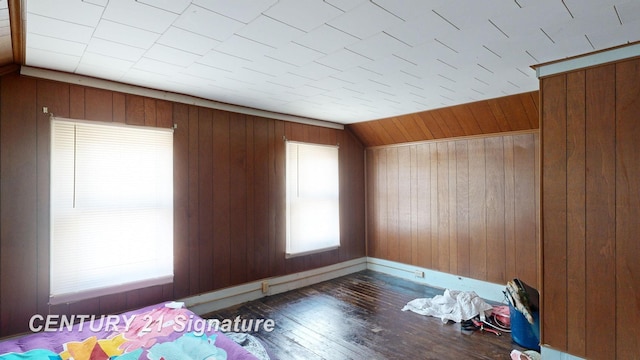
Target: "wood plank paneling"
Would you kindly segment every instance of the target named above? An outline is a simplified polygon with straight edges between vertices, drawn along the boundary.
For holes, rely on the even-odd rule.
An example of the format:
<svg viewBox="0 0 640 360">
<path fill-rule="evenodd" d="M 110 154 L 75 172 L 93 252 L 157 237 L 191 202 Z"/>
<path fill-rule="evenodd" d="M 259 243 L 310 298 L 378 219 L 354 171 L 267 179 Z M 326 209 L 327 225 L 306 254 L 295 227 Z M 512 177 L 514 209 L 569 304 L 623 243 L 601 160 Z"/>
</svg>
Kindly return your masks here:
<svg viewBox="0 0 640 360">
<path fill-rule="evenodd" d="M 2 277 L 0 281 L 0 335 L 9 333 L 17 328 L 26 330 L 30 317 L 38 311 L 38 295 L 41 291 L 37 280 L 43 276 L 38 271 L 37 230 L 38 202 L 36 190 L 38 186 L 37 151 L 36 81 L 32 79 L 23 79 L 15 75 L 9 75 L 2 78 L 0 93 L 1 104 L 0 109 L 0 174 L 2 178 L 0 182 L 0 273 Z M 25 268 L 24 264 L 33 264 Z"/>
<path fill-rule="evenodd" d="M 586 294 L 615 294 L 616 283 L 615 272 L 615 163 L 615 106 L 615 64 L 586 70 L 586 117 L 585 121 L 586 133 L 586 196 L 585 200 L 586 210 L 586 275 L 587 279 Z M 615 334 L 616 327 L 615 320 L 611 315 L 611 299 L 607 296 L 588 296 L 586 302 L 586 324 L 599 324 L 597 332 L 588 327 L 586 337 L 586 357 L 600 359 L 615 357 L 615 336 L 603 334 Z"/>
<path fill-rule="evenodd" d="M 199 287 L 202 291 L 213 288 L 214 282 L 213 264 L 216 260 L 214 252 L 213 236 L 215 230 L 213 224 L 214 199 L 213 166 L 213 111 L 210 109 L 204 109 L 200 108 L 198 112 L 198 200 L 198 216 L 199 220 L 198 225 L 198 252 L 199 267 L 197 271 L 199 274 Z"/>
<path fill-rule="evenodd" d="M 616 242 L 615 246 L 616 300 L 616 355 L 621 359 L 630 359 L 640 354 L 640 328 L 638 327 L 640 303 L 640 263 L 637 258 L 640 253 L 640 242 L 637 237 L 640 232 L 640 184 L 638 180 L 640 176 L 640 123 L 637 118 L 640 113 L 640 61 L 636 60 L 618 63 L 616 71 L 616 214 Z"/>
<path fill-rule="evenodd" d="M 567 254 L 566 243 L 566 184 L 567 180 L 566 157 L 566 79 L 562 74 L 544 81 L 541 88 L 542 95 L 543 123 L 541 136 L 544 140 L 542 148 L 542 182 L 544 187 L 542 203 L 543 223 L 543 247 L 544 269 L 543 278 L 544 290 L 542 294 L 542 315 L 545 319 L 541 325 L 541 334 L 543 343 L 565 350 L 567 341 L 566 324 L 567 320 L 566 289 L 566 258 Z"/>
<path fill-rule="evenodd" d="M 567 348 L 571 353 L 581 356 L 586 355 L 586 301 L 585 241 L 586 231 L 585 199 L 586 193 L 585 179 L 586 171 L 584 171 L 586 165 L 585 120 L 586 99 L 585 94 L 585 72 L 579 71 L 567 75 L 567 173 L 572 175 L 567 177 L 567 252 L 572 255 L 567 258 L 567 328 L 575 329 L 567 334 Z"/>
<path fill-rule="evenodd" d="M 519 134 L 466 139 L 444 140 L 399 146 L 367 148 L 367 199 L 369 215 L 367 224 L 369 256 L 390 260 L 502 284 L 516 276 L 533 285 L 537 285 L 536 238 L 536 202 L 535 177 L 537 173 L 534 141 L 538 133 Z M 404 226 L 416 218 L 415 229 Z M 415 232 L 415 238 L 405 235 L 406 231 Z M 509 267 L 504 259 L 513 255 Z M 410 177 L 415 172 L 415 181 L 403 180 Z M 529 268 L 515 266 L 523 261 Z M 409 250 L 410 254 L 400 255 Z M 510 231 L 512 236 L 505 236 Z"/>
<path fill-rule="evenodd" d="M 415 262 L 418 266 L 427 268 L 431 267 L 431 227 L 424 224 L 431 224 L 431 193 L 430 188 L 431 182 L 429 150 L 429 144 L 417 144 L 415 150 L 417 159 L 416 164 L 417 181 L 415 191 L 417 194 L 417 217 L 418 221 L 417 236 L 417 252 Z M 378 152 L 374 150 L 368 150 L 367 154 L 372 154 L 373 158 L 367 161 L 368 168 L 373 168 L 376 163 L 375 154 Z M 376 188 L 377 184 L 369 182 L 369 177 L 367 177 L 367 188 Z M 368 231 L 375 231 L 375 223 L 368 223 Z M 369 202 L 377 203 L 377 198 L 368 197 Z M 375 211 L 379 211 L 377 205 Z M 371 256 L 377 257 L 375 254 Z"/>
<path fill-rule="evenodd" d="M 88 120 L 93 120 L 107 122 L 113 121 L 113 100 L 111 91 L 93 88 L 85 88 L 85 118 Z"/>
<path fill-rule="evenodd" d="M 170 299 L 184 297 L 274 276 L 288 274 L 365 256 L 364 149 L 358 138 L 350 132 L 233 113 L 138 96 L 12 75 L 0 77 L 0 314 L 0 337 L 27 330 L 28 319 L 33 313 L 98 314 L 117 312 Z M 49 129 L 48 116 L 42 113 L 42 106 L 47 106 L 53 114 L 70 118 L 113 121 L 137 125 L 149 125 L 168 128 L 177 123 L 174 133 L 174 283 L 135 290 L 58 306 L 48 306 L 48 245 Z M 285 260 L 284 176 L 285 158 L 283 135 L 290 135 L 290 130 L 304 141 L 335 144 L 340 142 L 341 182 L 341 237 L 342 245 L 339 250 Z"/>
<path fill-rule="evenodd" d="M 485 165 L 488 170 L 486 173 L 486 199 L 485 203 L 487 208 L 486 219 L 487 249 L 486 247 L 487 270 L 487 278 L 490 282 L 501 283 L 506 278 L 505 269 L 506 250 L 505 235 L 506 220 L 505 211 L 505 166 L 503 137 L 493 137 L 485 139 L 486 147 L 486 163 Z"/>
<path fill-rule="evenodd" d="M 229 221 L 230 241 L 233 246 L 234 251 L 230 251 L 230 264 L 231 268 L 230 283 L 243 283 L 247 281 L 247 223 L 247 195 L 246 191 L 247 183 L 247 147 L 246 124 L 245 115 L 235 114 L 229 123 L 230 149 L 229 197 L 234 200 L 230 202 L 230 217 Z"/>
<path fill-rule="evenodd" d="M 49 213 L 50 203 L 50 163 L 48 156 L 50 149 L 50 138 L 51 120 L 49 114 L 37 112 L 37 195 L 37 228 L 38 234 L 37 238 L 38 260 L 38 313 L 44 314 L 49 312 L 48 298 L 49 294 L 49 268 L 50 262 L 49 251 L 50 217 Z M 69 85 L 57 82 L 37 81 L 37 103 L 36 108 L 40 109 L 47 107 L 55 110 L 55 116 L 69 117 L 70 105 L 69 101 L 70 95 Z M 68 310 L 67 306 L 58 310 L 63 312 Z"/>
<path fill-rule="evenodd" d="M 177 104 L 172 109 L 172 113 L 169 118 L 178 126 L 174 129 L 174 174 L 185 174 L 188 176 L 174 176 L 174 293 L 176 298 L 181 298 L 188 295 L 190 283 L 189 276 L 189 204 L 189 106 L 182 104 Z M 135 308 L 135 305 L 128 304 L 128 308 Z M 136 299 L 139 302 L 139 296 L 135 292 Z"/>
<path fill-rule="evenodd" d="M 636 58 L 574 71 L 542 79 L 542 190 L 543 252 L 542 306 L 543 343 L 578 356 L 593 359 L 634 358 L 640 349 L 637 339 L 640 333 L 634 325 L 640 320 L 638 309 L 638 282 L 640 271 L 637 259 L 639 248 L 637 239 L 639 199 L 638 175 L 640 167 L 638 142 L 639 128 L 637 118 L 640 107 L 640 59 Z"/>
<path fill-rule="evenodd" d="M 483 138 L 469 140 L 468 144 L 469 158 L 469 215 L 470 247 L 471 251 L 470 264 L 470 277 L 478 279 L 487 279 L 486 236 L 487 238 L 486 217 L 486 207 L 485 203 L 486 195 L 486 176 L 487 174 L 485 154 L 485 142 Z"/>
<path fill-rule="evenodd" d="M 370 147 L 446 138 L 499 133 L 504 132 L 537 129 L 539 123 L 538 116 L 538 91 L 513 95 L 416 113 L 376 120 L 350 124 L 348 126 L 361 140 L 365 146 Z"/>
<path fill-rule="evenodd" d="M 518 135 L 514 137 L 514 190 L 514 209 L 518 209 L 514 214 L 515 237 L 512 245 L 515 250 L 515 257 L 514 257 L 516 273 L 521 275 L 522 279 L 527 279 L 530 285 L 539 288 L 539 272 L 540 268 L 539 261 L 539 201 L 538 164 L 536 158 L 539 150 L 536 146 L 539 136 L 527 135 Z"/>
<path fill-rule="evenodd" d="M 211 260 L 213 263 L 213 288 L 222 288 L 230 285 L 231 268 L 230 259 L 231 252 L 230 233 L 230 203 L 231 201 L 229 193 L 230 185 L 230 137 L 229 112 L 214 111 L 213 116 L 213 124 L 212 133 L 214 141 L 213 146 L 213 204 L 212 223 L 214 232 L 212 237 L 213 247 L 213 251 Z"/>
<path fill-rule="evenodd" d="M 471 251 L 470 244 L 469 193 L 470 189 L 468 142 L 463 140 L 455 141 L 455 154 L 456 178 L 456 199 L 455 208 L 456 217 L 457 265 L 455 272 L 460 275 L 467 277 L 470 276 L 470 261 Z"/>
<path fill-rule="evenodd" d="M 125 97 L 125 103 L 126 123 L 130 125 L 145 125 L 145 105 L 144 98 L 140 96 L 136 95 L 127 94 Z"/>
<path fill-rule="evenodd" d="M 200 274 L 199 270 L 200 266 L 199 256 L 200 250 L 200 237 L 199 224 L 200 220 L 199 205 L 200 200 L 199 193 L 199 130 L 199 109 L 194 106 L 189 106 L 188 113 L 188 152 L 189 156 L 188 161 L 188 172 L 187 176 L 188 188 L 188 208 L 189 216 L 188 220 L 189 236 L 188 240 L 189 268 L 189 287 L 190 293 L 198 293 L 202 292 L 200 285 Z"/>
</svg>

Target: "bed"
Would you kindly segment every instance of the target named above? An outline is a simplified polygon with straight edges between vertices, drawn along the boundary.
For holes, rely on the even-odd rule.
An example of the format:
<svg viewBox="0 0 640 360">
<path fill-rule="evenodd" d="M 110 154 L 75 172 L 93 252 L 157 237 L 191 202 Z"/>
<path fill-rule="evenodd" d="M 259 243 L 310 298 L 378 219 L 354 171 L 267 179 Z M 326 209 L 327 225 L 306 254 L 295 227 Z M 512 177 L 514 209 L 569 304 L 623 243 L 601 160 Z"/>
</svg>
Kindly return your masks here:
<svg viewBox="0 0 640 360">
<path fill-rule="evenodd" d="M 117 315 L 95 316 L 34 316 L 30 321 L 30 329 L 40 331 L 35 333 L 8 339 L 0 342 L 0 360 L 47 359 L 100 360 L 115 359 L 122 360 L 145 359 L 155 360 L 206 359 L 252 360 L 265 359 L 266 351 L 262 348 L 260 353 L 244 347 L 239 343 L 238 338 L 245 340 L 250 335 L 234 333 L 224 334 L 220 328 L 220 321 L 208 321 L 198 316 L 178 303 L 170 302 L 147 307 Z M 85 321 L 73 324 L 73 320 L 79 318 Z M 255 350 L 255 343 L 251 343 Z"/>
</svg>

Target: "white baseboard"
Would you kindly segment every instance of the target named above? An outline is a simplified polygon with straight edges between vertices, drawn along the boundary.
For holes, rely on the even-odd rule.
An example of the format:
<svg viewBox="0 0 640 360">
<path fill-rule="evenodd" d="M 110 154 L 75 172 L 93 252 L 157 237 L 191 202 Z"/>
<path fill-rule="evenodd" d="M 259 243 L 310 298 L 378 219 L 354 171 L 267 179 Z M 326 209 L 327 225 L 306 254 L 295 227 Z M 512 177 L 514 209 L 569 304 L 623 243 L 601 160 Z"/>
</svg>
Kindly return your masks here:
<svg viewBox="0 0 640 360">
<path fill-rule="evenodd" d="M 473 291 L 479 296 L 487 300 L 497 302 L 504 302 L 505 298 L 503 292 L 507 284 L 497 284 L 446 273 L 411 265 L 371 257 L 367 257 L 367 268 L 376 271 L 424 284 L 433 287 L 447 289 L 466 291 Z M 416 276 L 416 270 L 425 276 L 421 277 Z"/>
<path fill-rule="evenodd" d="M 268 295 L 272 295 L 288 291 L 346 275 L 367 269 L 367 258 L 363 257 L 341 263 L 288 275 L 263 279 L 248 283 L 181 299 L 190 310 L 200 315 L 261 298 Z M 265 287 L 266 292 L 263 292 L 263 284 L 267 283 Z"/>
<path fill-rule="evenodd" d="M 583 358 L 568 354 L 543 345 L 541 348 L 541 357 L 546 360 L 583 360 Z"/>
<path fill-rule="evenodd" d="M 506 285 L 496 284 L 450 274 L 406 264 L 370 257 L 363 257 L 344 262 L 320 268 L 283 276 L 268 278 L 181 299 L 190 310 L 200 315 L 261 298 L 265 296 L 281 293 L 353 273 L 368 269 L 438 288 L 477 292 L 479 296 L 487 300 L 498 302 L 503 302 L 504 298 L 502 291 Z M 416 270 L 425 276 L 416 277 Z"/>
</svg>

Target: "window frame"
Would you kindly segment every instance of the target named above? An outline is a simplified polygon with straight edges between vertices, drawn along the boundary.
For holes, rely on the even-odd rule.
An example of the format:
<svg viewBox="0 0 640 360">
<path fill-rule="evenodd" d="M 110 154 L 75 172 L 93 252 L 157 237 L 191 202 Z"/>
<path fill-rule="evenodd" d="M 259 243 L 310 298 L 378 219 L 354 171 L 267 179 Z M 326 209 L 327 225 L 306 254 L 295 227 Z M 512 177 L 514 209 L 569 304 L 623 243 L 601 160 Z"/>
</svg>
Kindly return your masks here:
<svg viewBox="0 0 640 360">
<path fill-rule="evenodd" d="M 333 145 L 287 140 L 285 138 L 285 191 L 286 213 L 285 258 L 291 258 L 335 250 L 341 246 L 340 205 L 340 156 L 339 145 Z M 325 217 L 325 221 L 334 221 L 330 224 L 336 227 L 331 230 L 330 238 L 322 240 L 315 239 L 316 246 L 312 248 L 296 246 L 291 242 L 308 241 L 314 241 L 308 239 L 304 240 L 295 238 L 295 234 L 301 234 L 298 225 L 292 220 L 292 212 L 302 208 L 296 205 L 296 196 L 292 196 L 292 192 L 299 192 L 300 171 L 299 166 L 300 157 L 299 152 L 295 159 L 291 159 L 291 146 L 295 146 L 298 150 L 302 148 L 310 151 L 321 151 L 332 152 L 331 167 L 336 166 L 326 173 L 332 174 L 330 189 L 325 188 L 325 196 L 335 191 L 329 199 L 325 197 L 310 197 L 297 196 L 299 206 L 300 202 L 311 203 L 333 209 L 334 213 Z M 311 178 L 316 178 L 322 175 L 317 173 Z M 313 234 L 322 235 L 317 229 Z M 297 211 L 305 213 L 305 209 Z M 292 164 L 294 160 L 299 164 Z M 297 174 L 292 174 L 293 170 Z M 295 182 L 292 177 L 296 177 Z"/>
<path fill-rule="evenodd" d="M 51 130 L 50 137 L 50 223 L 49 304 L 58 304 L 93 298 L 151 286 L 172 283 L 174 272 L 174 242 L 173 165 L 174 161 L 173 136 L 173 129 L 154 127 L 129 125 L 118 123 L 69 119 L 51 116 L 50 121 Z M 163 171 L 155 175 L 165 175 L 148 187 L 156 186 L 155 194 L 163 195 L 161 201 L 155 197 L 150 201 L 158 203 L 150 206 L 147 193 L 140 195 L 143 204 L 129 200 L 127 206 L 123 206 L 123 201 L 105 206 L 103 200 L 93 201 L 88 199 L 100 197 L 99 192 L 86 191 L 83 199 L 77 205 L 76 200 L 77 193 L 76 186 L 83 186 L 76 183 L 76 173 L 82 166 L 80 157 L 90 153 L 91 145 L 84 147 L 78 133 L 78 129 L 85 126 L 95 133 L 104 132 L 122 132 L 132 137 L 126 140 L 115 137 L 123 142 L 122 148 L 126 146 L 126 141 L 137 146 L 141 140 L 131 140 L 143 131 L 149 131 L 148 136 L 158 138 L 162 145 L 148 143 L 147 147 L 157 146 L 162 155 L 156 166 Z M 65 265 L 61 259 L 67 259 L 67 252 L 60 249 L 68 249 L 70 245 L 85 245 L 84 241 L 78 242 L 81 238 L 90 238 L 91 234 L 78 235 L 79 231 L 74 228 L 89 227 L 90 221 L 77 223 L 78 219 L 96 219 L 102 216 L 126 218 L 121 212 L 140 214 L 145 223 L 150 220 L 163 231 L 160 239 L 142 245 L 154 244 L 154 248 L 148 251 L 152 254 L 145 258 L 148 266 L 137 269 L 138 275 L 131 277 L 131 281 L 113 280 L 117 275 L 112 274 L 130 274 L 132 273 L 104 271 L 112 275 L 109 281 L 101 277 L 108 285 L 85 286 L 80 289 L 73 288 L 73 285 L 65 285 L 69 278 L 53 278 L 69 271 L 68 267 L 76 264 Z M 66 150 L 54 149 L 60 139 L 56 138 L 58 131 L 69 131 L 68 125 L 73 125 L 73 144 L 66 144 Z M 60 176 L 67 176 L 73 171 L 72 200 L 69 196 L 69 182 L 60 183 Z M 58 234 L 65 231 L 75 240 L 58 240 Z M 94 277 L 86 276 L 79 281 L 83 283 L 99 281 Z M 69 151 L 72 146 L 73 159 L 67 154 L 60 155 L 57 151 Z M 115 151 L 104 161 L 113 161 L 117 155 Z M 56 185 L 66 187 L 67 190 L 55 189 Z M 73 170 L 59 168 L 68 167 L 72 161 Z M 125 192 L 121 187 L 116 189 L 116 193 Z M 68 226 L 71 230 L 67 231 L 59 226 Z M 127 242 L 122 250 L 127 251 L 129 242 Z M 134 267 L 132 260 L 126 267 Z M 83 267 L 87 274 L 91 270 L 87 267 Z M 144 190 L 133 194 L 152 192 Z M 68 126 L 65 130 L 55 126 Z M 85 250 L 84 254 L 90 256 L 90 252 Z M 122 173 L 130 178 L 130 173 Z M 136 151 L 143 152 L 139 146 Z M 155 248 L 160 242 L 162 247 Z M 90 239 L 101 245 L 96 239 Z M 161 261 L 160 266 L 154 261 Z M 110 192 L 105 189 L 105 193 L 114 194 Z M 145 277 L 137 276 L 144 273 Z M 106 142 L 102 138 L 98 141 Z M 104 256 L 104 252 L 97 255 Z M 140 225 L 132 222 L 134 226 Z M 91 174 L 92 178 L 98 177 Z M 147 229 L 151 226 L 148 222 Z M 80 155 L 78 151 L 84 151 Z M 125 241 L 120 239 L 120 243 Z"/>
</svg>

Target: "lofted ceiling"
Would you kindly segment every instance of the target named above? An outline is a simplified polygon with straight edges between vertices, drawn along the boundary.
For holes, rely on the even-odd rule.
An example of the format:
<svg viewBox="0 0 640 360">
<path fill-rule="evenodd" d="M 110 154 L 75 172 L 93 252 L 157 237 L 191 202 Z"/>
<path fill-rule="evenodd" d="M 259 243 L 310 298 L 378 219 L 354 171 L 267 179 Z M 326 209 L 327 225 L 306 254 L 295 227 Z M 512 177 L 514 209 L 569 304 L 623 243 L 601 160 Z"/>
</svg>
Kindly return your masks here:
<svg viewBox="0 0 640 360">
<path fill-rule="evenodd" d="M 538 80 L 531 65 L 577 55 L 640 40 L 640 0 L 238 0 L 8 0 L 0 0 L 0 61 L 100 78 L 264 110 L 345 124 L 393 117 L 538 90 Z M 14 42 L 13 55 L 7 48 L 11 43 L 8 22 L 10 12 L 17 23 L 12 25 Z"/>
</svg>

